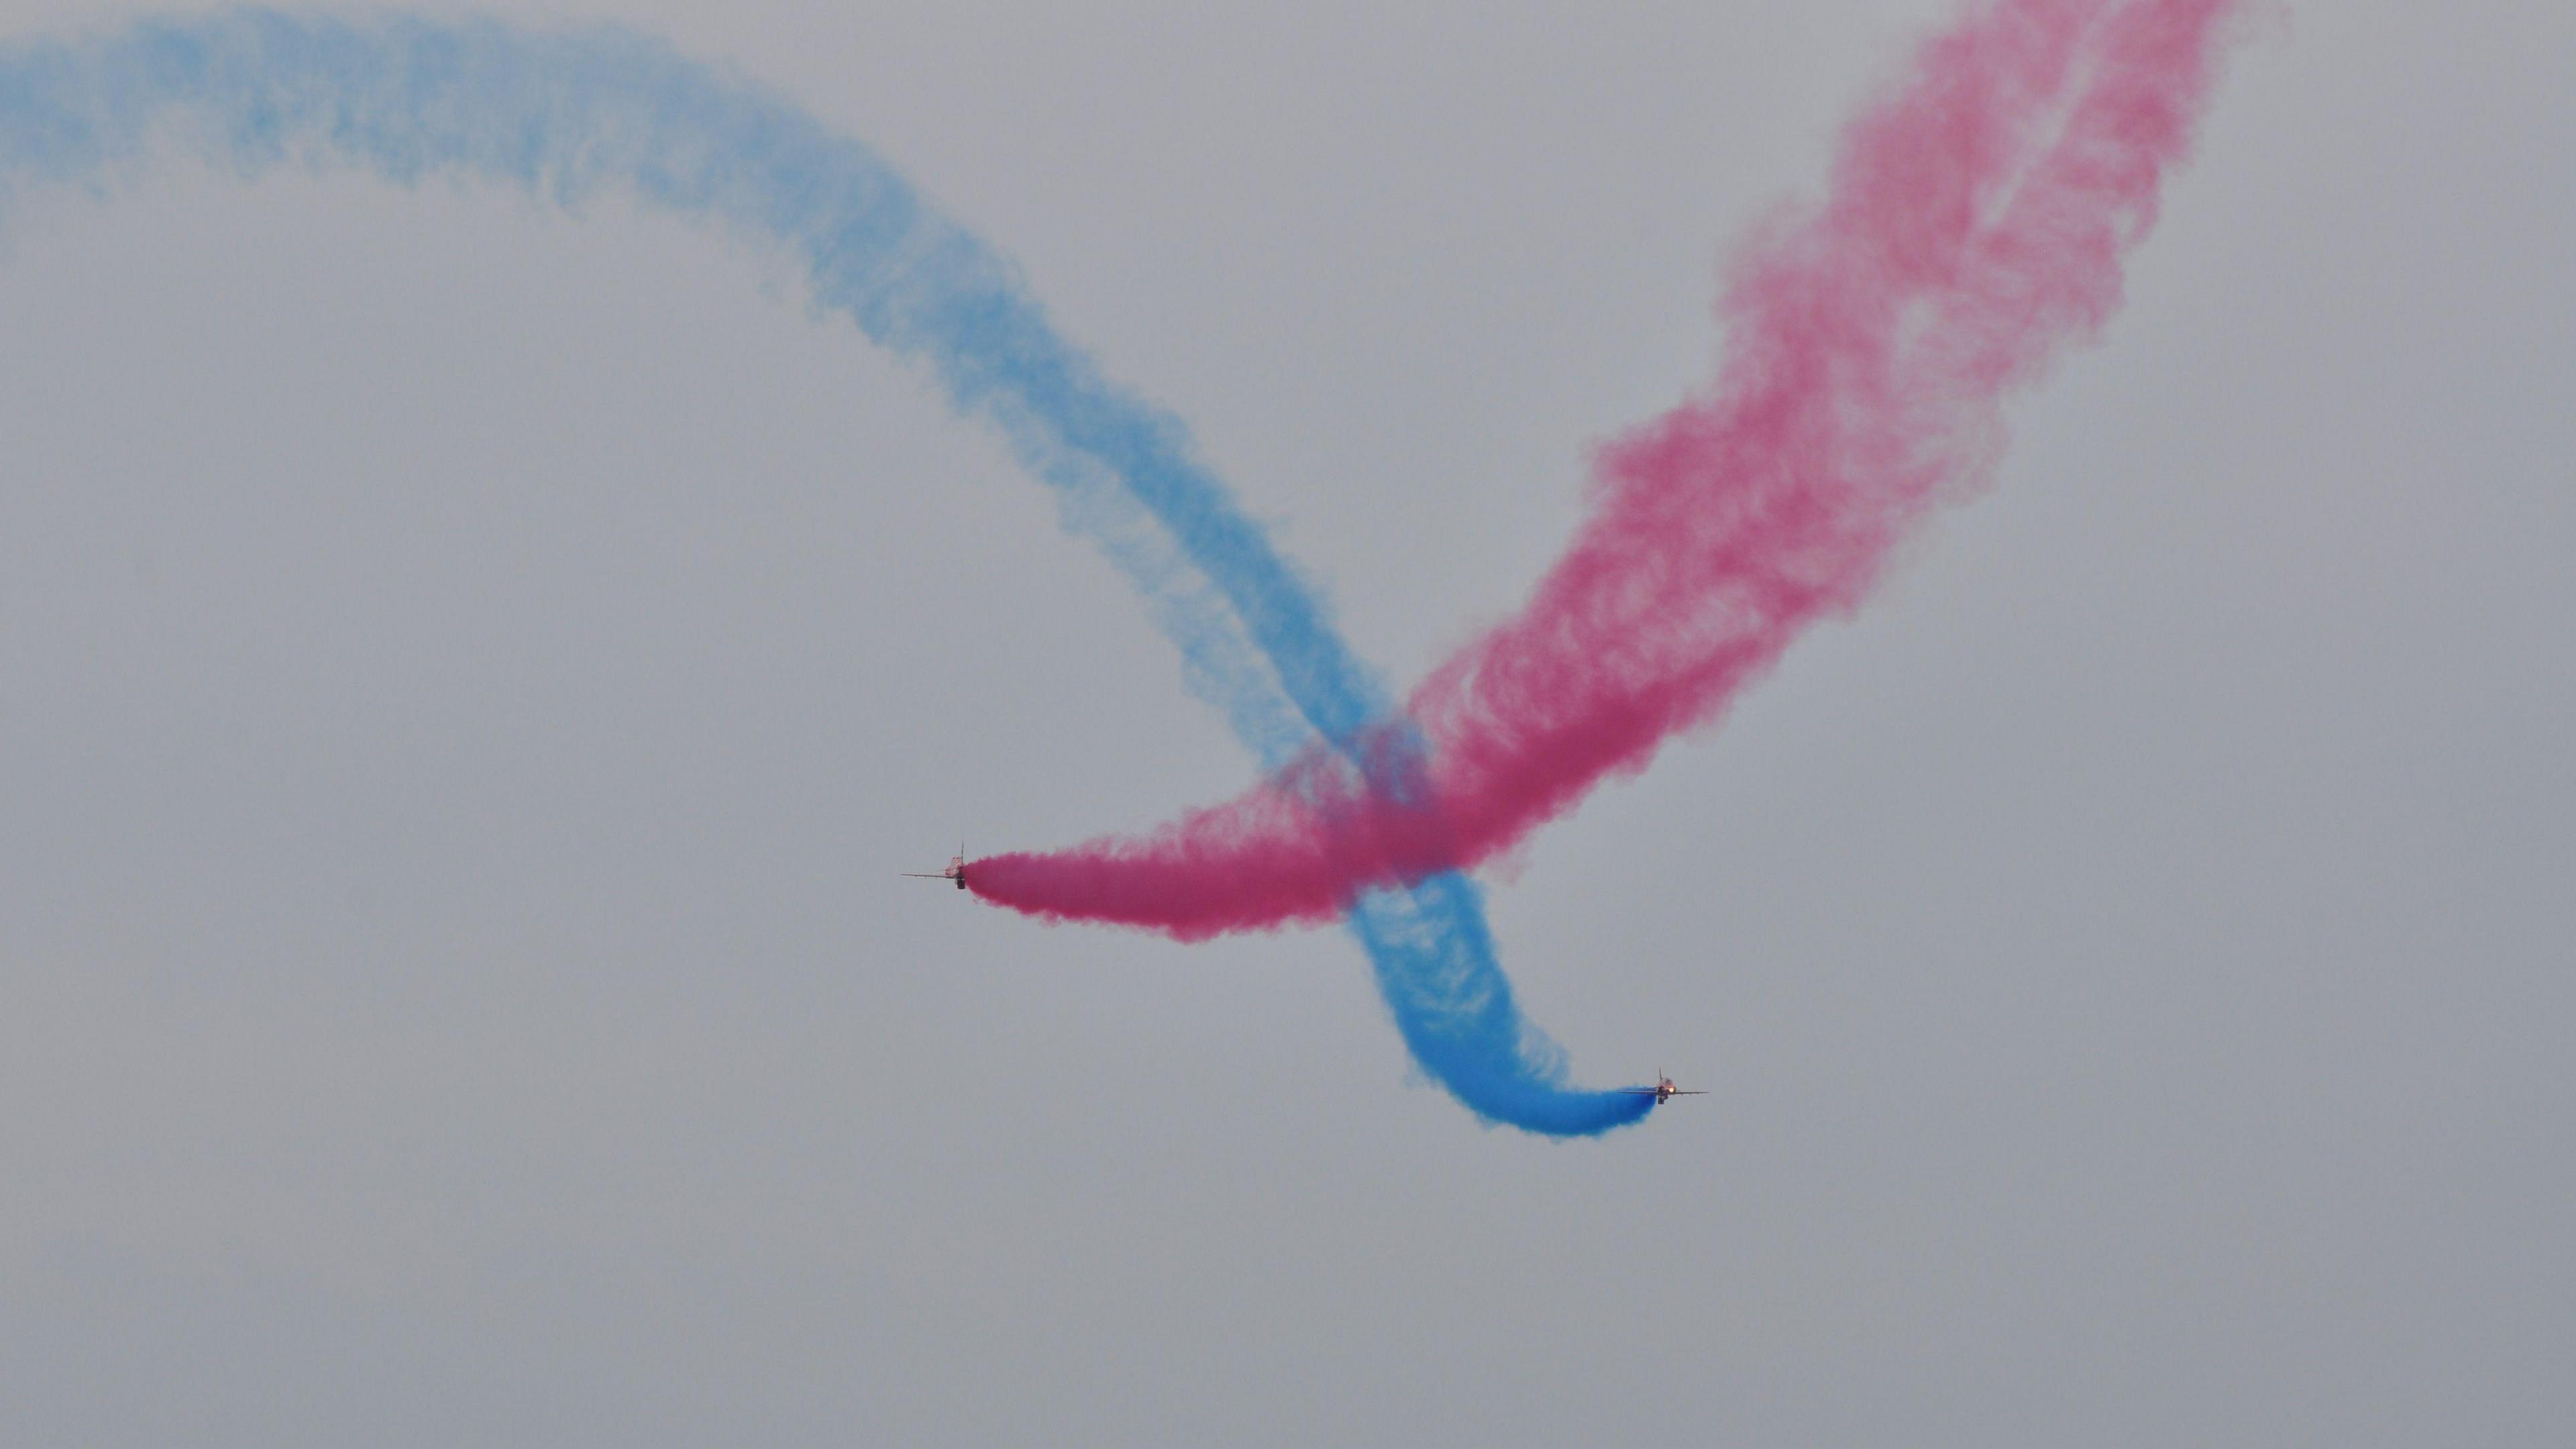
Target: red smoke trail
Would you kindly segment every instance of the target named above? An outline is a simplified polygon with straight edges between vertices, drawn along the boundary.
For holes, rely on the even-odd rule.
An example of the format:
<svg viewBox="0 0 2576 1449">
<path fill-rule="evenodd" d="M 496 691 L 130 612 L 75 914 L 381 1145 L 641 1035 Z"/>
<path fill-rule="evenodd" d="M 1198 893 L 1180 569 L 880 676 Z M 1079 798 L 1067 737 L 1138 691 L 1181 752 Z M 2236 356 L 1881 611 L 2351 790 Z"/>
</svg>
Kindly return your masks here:
<svg viewBox="0 0 2576 1449">
<path fill-rule="evenodd" d="M 1144 835 L 976 861 L 970 884 L 989 900 L 1049 918 L 1130 923 L 1187 938 L 1334 917 L 1359 890 L 1480 862 L 1570 807 L 1603 776 L 1640 771 L 1665 738 L 1714 718 L 1813 621 L 1855 609 L 1900 540 L 1931 505 L 1988 477 L 2002 448 L 2001 397 L 2037 379 L 2063 345 L 2094 336 L 2121 300 L 2121 257 L 2152 225 L 2161 177 L 2184 156 L 2234 0 L 2001 0 L 1924 44 L 1901 88 L 1860 116 L 1844 137 L 1829 199 L 1820 210 L 1773 224 L 1734 264 L 1720 307 L 1730 344 L 1713 389 L 1605 449 L 1597 459 L 1593 514 L 1523 610 L 1428 676 L 1373 752 L 1420 763 L 1363 770 L 1322 747 L 1252 792 Z"/>
</svg>

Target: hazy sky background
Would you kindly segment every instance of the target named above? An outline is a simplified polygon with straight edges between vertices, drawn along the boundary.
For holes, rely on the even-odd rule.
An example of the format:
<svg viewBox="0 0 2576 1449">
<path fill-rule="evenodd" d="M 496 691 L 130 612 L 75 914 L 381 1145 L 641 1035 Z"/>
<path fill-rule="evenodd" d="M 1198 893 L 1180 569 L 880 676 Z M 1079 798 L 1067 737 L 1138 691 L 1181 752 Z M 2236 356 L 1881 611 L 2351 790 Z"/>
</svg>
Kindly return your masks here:
<svg viewBox="0 0 2576 1449">
<path fill-rule="evenodd" d="M 1411 1074 L 1353 943 L 1329 931 L 1206 944 L 1039 927 L 894 872 L 1153 820 L 1241 786 L 1247 765 L 1120 582 L 986 437 L 844 325 L 813 321 L 789 266 L 712 231 L 602 203 L 573 218 L 506 191 L 282 176 L 247 186 L 179 164 L 9 206 L 0 285 L 0 1415 L 23 1444 L 2544 1444 L 2576 1417 L 2576 759 L 2573 18 L 2532 3 L 2307 5 L 2240 51 L 2106 341 L 2021 402 L 1998 488 L 1939 520 L 1860 619 L 1810 636 L 1733 717 L 1543 834 L 1491 896 L 1506 965 L 1587 1082 L 1675 1077 L 1715 1090 L 1597 1144 L 1487 1130 Z M 1820 189 L 1835 127 L 1949 4 L 1094 7 L 922 4 L 504 6 L 525 18 L 619 15 L 774 84 L 886 156 L 1021 264 L 1066 331 L 1195 424 L 1207 454 L 1336 597 L 1352 641 L 1403 683 L 1516 601 L 1575 524 L 1585 450 L 1707 376 L 1715 261 L 1773 202 Z M 139 11 L 4 0 L 11 36 Z"/>
</svg>

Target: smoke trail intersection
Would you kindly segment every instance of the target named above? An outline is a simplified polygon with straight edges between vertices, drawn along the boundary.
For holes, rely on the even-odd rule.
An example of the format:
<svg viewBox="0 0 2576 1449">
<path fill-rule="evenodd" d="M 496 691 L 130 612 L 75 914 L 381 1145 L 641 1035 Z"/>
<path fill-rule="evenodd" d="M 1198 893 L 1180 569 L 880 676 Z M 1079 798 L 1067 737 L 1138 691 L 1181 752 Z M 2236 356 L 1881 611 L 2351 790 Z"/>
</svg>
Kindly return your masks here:
<svg viewBox="0 0 2576 1449">
<path fill-rule="evenodd" d="M 1184 938 L 1342 916 L 1369 955 L 1382 996 L 1416 1063 L 1480 1118 L 1558 1137 L 1595 1135 L 1643 1118 L 1653 1096 L 1572 1087 L 1564 1055 L 1518 1009 L 1466 869 L 1568 808 L 1600 778 L 1641 769 L 1662 739 L 1713 717 L 1809 623 L 1856 607 L 1893 543 L 1936 497 L 1993 466 L 1996 402 L 2101 324 L 2117 300 L 2120 255 L 2141 238 L 2205 97 L 2231 0 L 2004 0 L 1925 43 L 1902 81 L 1851 126 L 1826 204 L 1738 259 L 1725 298 L 1731 348 L 1714 388 L 1604 452 L 1596 512 L 1520 617 L 1486 634 L 1398 703 L 1336 633 L 1323 602 L 1197 457 L 1180 420 L 1109 380 L 1050 324 L 1004 258 L 939 212 L 882 159 L 776 96 L 616 27 L 531 33 L 491 21 L 325 18 L 253 10 L 141 23 L 101 36 L 0 45 L 0 225 L 32 189 L 92 185 L 170 147 L 246 177 L 284 166 L 358 169 L 399 184 L 456 175 L 517 186 L 567 205 L 607 188 L 778 248 L 802 264 L 817 304 L 929 374 L 956 410 L 994 428 L 1057 499 L 1066 526 L 1109 556 L 1181 653 L 1191 690 L 1218 709 L 1267 774 L 1251 793 L 1144 837 L 974 862 L 977 894 L 1044 917 L 1139 925 Z"/>
</svg>

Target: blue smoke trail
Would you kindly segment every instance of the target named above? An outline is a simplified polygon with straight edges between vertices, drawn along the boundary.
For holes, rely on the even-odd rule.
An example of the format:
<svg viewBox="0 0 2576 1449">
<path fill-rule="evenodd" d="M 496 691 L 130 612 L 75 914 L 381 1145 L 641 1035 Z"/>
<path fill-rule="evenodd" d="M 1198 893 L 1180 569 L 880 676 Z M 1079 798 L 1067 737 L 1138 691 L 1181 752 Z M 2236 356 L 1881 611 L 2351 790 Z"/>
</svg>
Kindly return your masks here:
<svg viewBox="0 0 2576 1449">
<path fill-rule="evenodd" d="M 456 173 L 516 184 L 569 206 L 612 186 L 669 212 L 711 218 L 803 259 L 818 307 L 843 313 L 880 346 L 928 366 L 957 410 L 998 428 L 1024 466 L 1056 490 L 1067 528 L 1091 538 L 1128 577 L 1182 655 L 1190 689 L 1216 706 L 1268 769 L 1320 738 L 1346 749 L 1391 706 L 1383 688 L 1337 635 L 1321 602 L 1194 454 L 1182 422 L 1102 378 L 1089 358 L 1058 336 L 1006 260 L 937 211 L 865 145 L 833 134 L 787 100 L 617 28 L 530 34 L 492 21 L 344 20 L 247 11 L 144 23 L 101 39 L 21 42 L 0 49 L 0 221 L 27 184 L 87 185 L 173 141 L 246 178 L 282 165 L 355 164 L 399 185 Z M 1495 957 L 1474 883 L 1453 874 L 1361 900 L 1351 916 L 1400 1031 L 1420 1066 L 1481 1117 L 1552 1135 L 1595 1134 L 1643 1117 L 1652 1098 L 1568 1089 L 1562 1053 L 1520 1015 Z"/>
</svg>

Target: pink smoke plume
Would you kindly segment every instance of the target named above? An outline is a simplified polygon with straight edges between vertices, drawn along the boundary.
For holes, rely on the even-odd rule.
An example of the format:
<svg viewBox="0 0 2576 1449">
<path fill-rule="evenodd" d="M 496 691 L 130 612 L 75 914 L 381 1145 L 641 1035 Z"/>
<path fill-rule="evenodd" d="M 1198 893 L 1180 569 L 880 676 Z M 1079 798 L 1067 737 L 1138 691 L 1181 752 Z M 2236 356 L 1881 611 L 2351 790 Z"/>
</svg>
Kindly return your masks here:
<svg viewBox="0 0 2576 1449">
<path fill-rule="evenodd" d="M 1901 84 L 1845 132 L 1827 202 L 1760 232 L 1732 265 L 1719 309 L 1729 342 L 1714 388 L 1600 451 L 1590 519 L 1517 617 L 1493 629 L 1425 678 L 1395 721 L 1349 756 L 1321 747 L 1249 793 L 1142 835 L 975 861 L 970 886 L 987 900 L 1053 919 L 1119 922 L 1188 938 L 1332 918 L 1360 891 L 1484 861 L 1571 806 L 1604 776 L 1638 772 L 1667 737 L 1713 720 L 1815 620 L 1853 611 L 1877 580 L 1893 547 L 1935 503 L 1983 482 L 2001 453 L 2001 398 L 2038 378 L 2064 345 L 2095 336 L 2121 300 L 2121 257 L 2152 225 L 2161 177 L 2185 156 L 2235 0 L 2000 0 L 1923 44 Z"/>
</svg>

